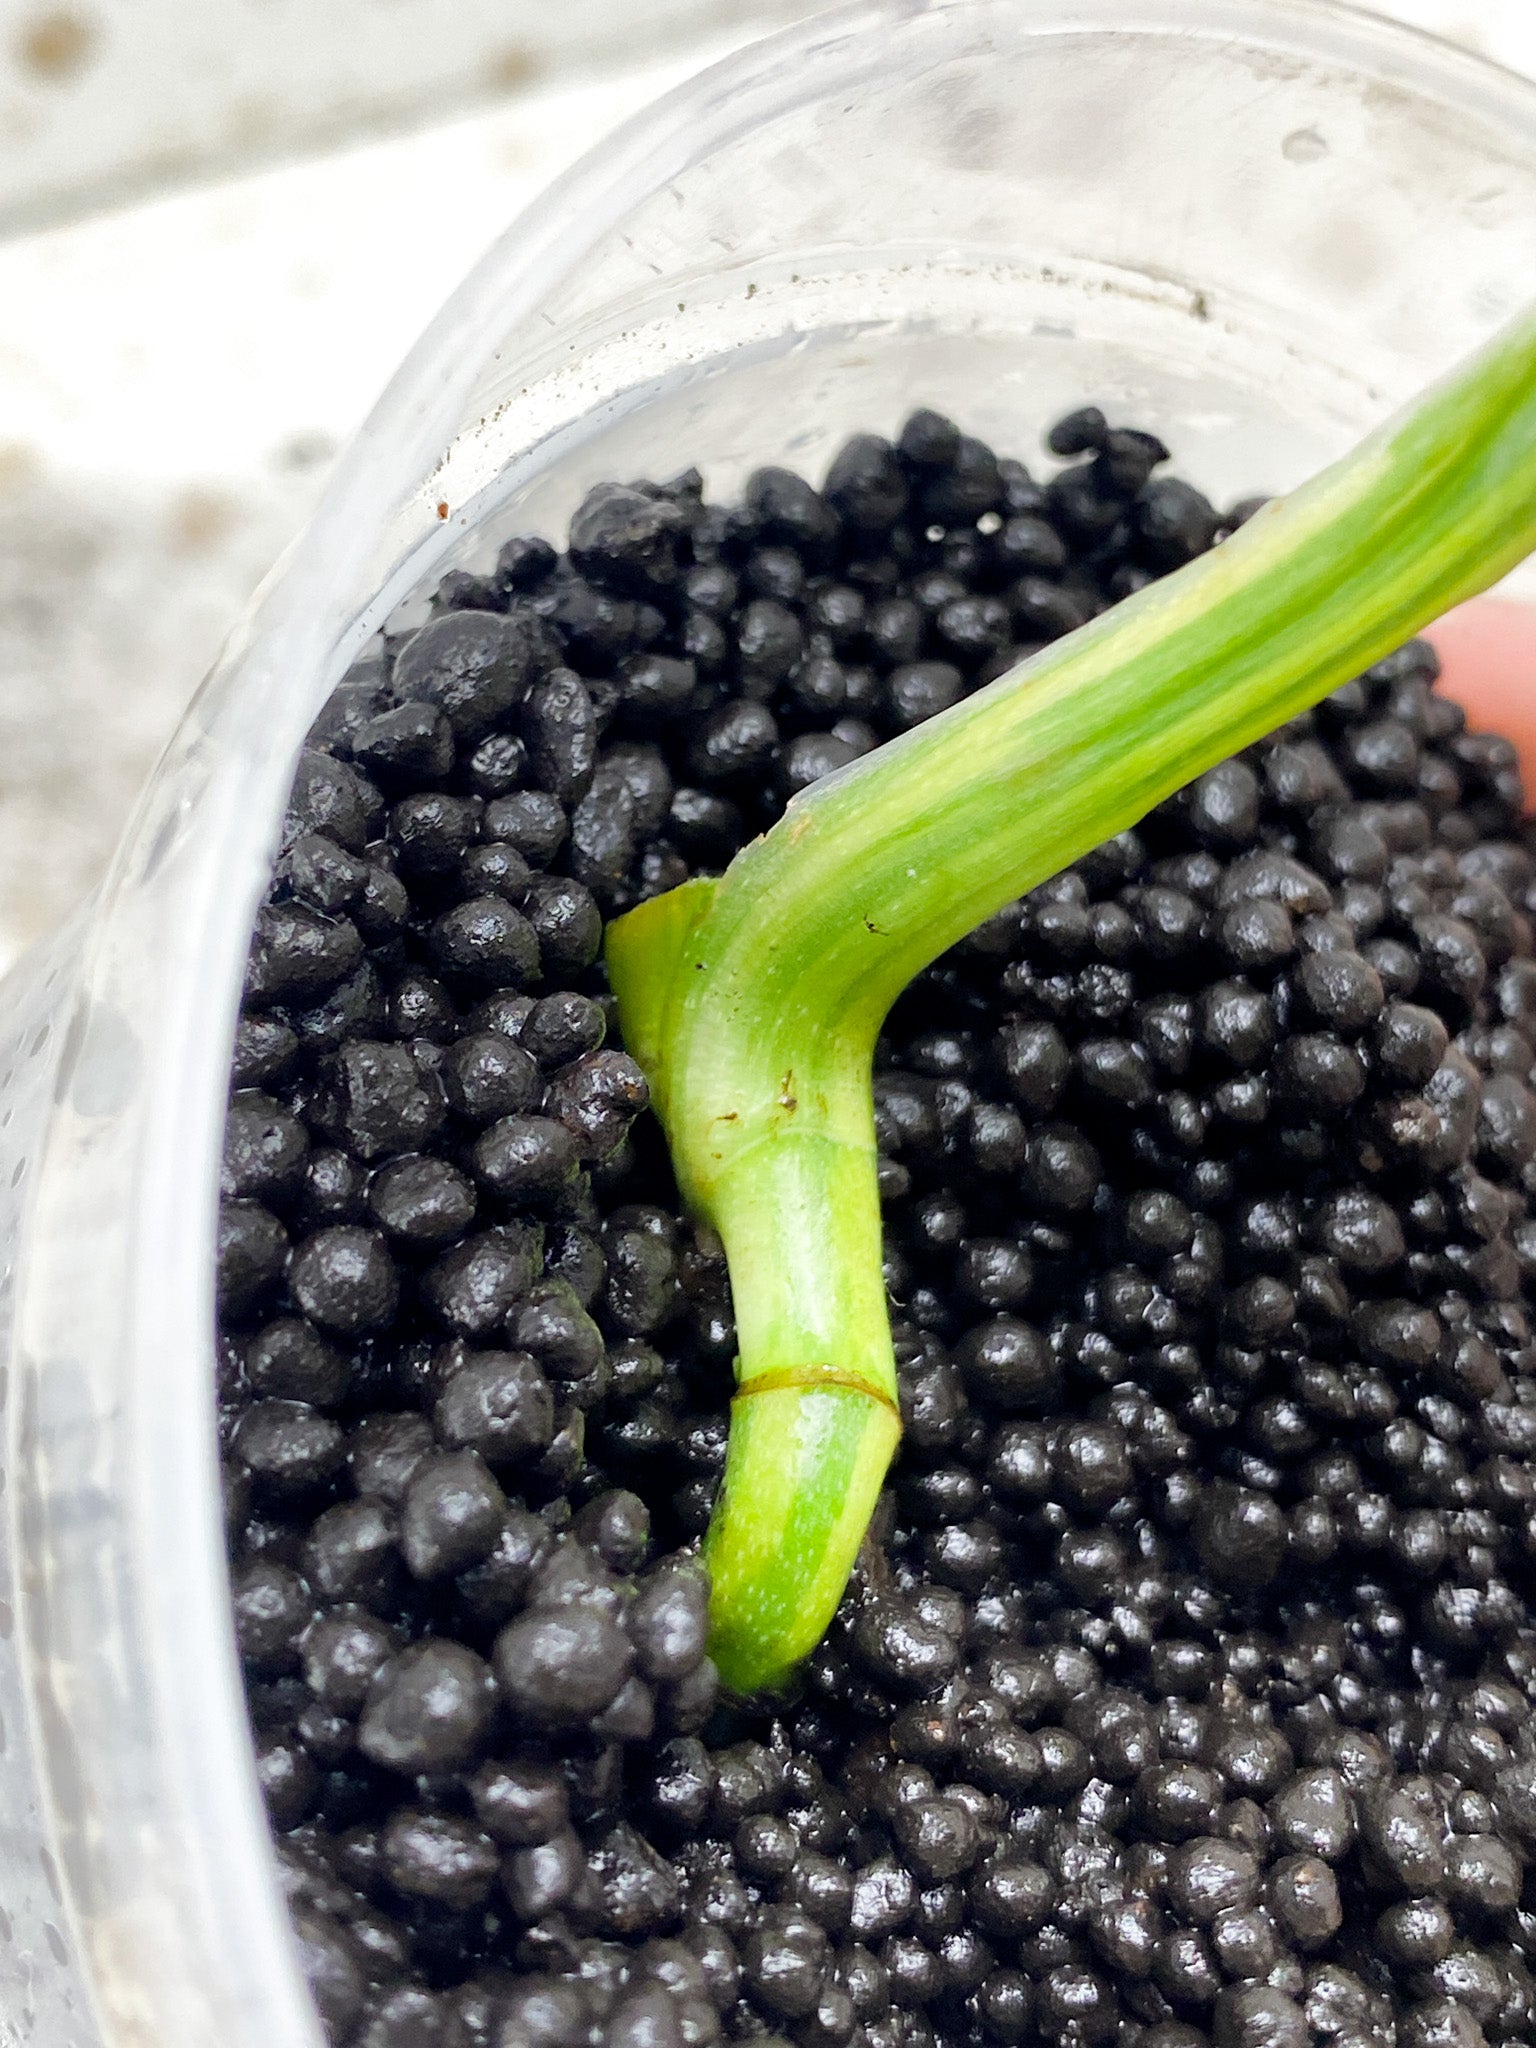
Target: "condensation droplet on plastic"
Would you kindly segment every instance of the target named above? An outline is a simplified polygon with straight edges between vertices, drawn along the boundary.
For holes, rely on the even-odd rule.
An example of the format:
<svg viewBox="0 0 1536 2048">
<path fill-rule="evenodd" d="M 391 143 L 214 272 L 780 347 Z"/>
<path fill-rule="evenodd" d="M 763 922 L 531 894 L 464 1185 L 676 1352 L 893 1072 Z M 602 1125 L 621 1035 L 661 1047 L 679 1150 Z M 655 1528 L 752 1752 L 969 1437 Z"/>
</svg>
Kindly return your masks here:
<svg viewBox="0 0 1536 2048">
<path fill-rule="evenodd" d="M 1465 203 L 1463 211 L 1469 222 L 1478 228 L 1493 228 L 1503 225 L 1509 216 L 1511 208 L 1511 195 L 1504 186 L 1491 186 L 1471 195 Z"/>
<path fill-rule="evenodd" d="M 1292 132 L 1285 137 L 1282 144 L 1282 152 L 1288 161 L 1304 164 L 1316 162 L 1329 154 L 1329 144 L 1316 128 L 1306 127 Z"/>
<path fill-rule="evenodd" d="M 1485 280 L 1468 294 L 1468 302 L 1474 317 L 1480 324 L 1491 325 L 1500 323 L 1513 316 L 1517 300 L 1503 279 L 1492 278 Z"/>
</svg>

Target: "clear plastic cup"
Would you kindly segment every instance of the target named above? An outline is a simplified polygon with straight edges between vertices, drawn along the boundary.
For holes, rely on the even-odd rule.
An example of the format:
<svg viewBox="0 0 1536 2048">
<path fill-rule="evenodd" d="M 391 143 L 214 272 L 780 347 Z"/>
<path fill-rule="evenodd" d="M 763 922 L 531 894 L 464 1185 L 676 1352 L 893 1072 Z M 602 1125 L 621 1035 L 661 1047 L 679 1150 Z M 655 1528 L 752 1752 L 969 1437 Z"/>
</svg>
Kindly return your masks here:
<svg viewBox="0 0 1536 2048">
<path fill-rule="evenodd" d="M 381 620 L 428 579 L 523 527 L 555 534 L 589 483 L 700 464 L 717 492 L 765 460 L 818 470 L 849 429 L 890 429 L 914 402 L 936 404 L 1008 449 L 1027 453 L 1051 416 L 1089 398 L 1165 435 L 1187 473 L 1219 499 L 1294 484 L 1510 315 L 1536 278 L 1536 88 L 1374 18 L 1297 0 L 876 0 L 750 48 L 661 102 L 564 179 L 495 247 L 427 332 L 338 471 L 316 522 L 271 581 L 159 767 L 95 903 L 0 994 L 0 1315 L 8 1438 L 0 1550 L 0 2040 L 57 2048 L 319 2048 L 267 1847 L 230 1630 L 214 1456 L 212 1256 L 216 1161 L 245 945 L 298 747 L 314 712 Z"/>
</svg>

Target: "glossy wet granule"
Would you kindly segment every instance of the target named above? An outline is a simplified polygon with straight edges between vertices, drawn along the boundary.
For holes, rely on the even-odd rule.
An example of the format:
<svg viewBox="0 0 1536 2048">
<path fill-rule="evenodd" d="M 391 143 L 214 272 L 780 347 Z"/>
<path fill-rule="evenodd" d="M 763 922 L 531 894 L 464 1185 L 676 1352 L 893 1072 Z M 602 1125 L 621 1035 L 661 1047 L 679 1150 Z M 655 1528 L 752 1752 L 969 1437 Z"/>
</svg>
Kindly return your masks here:
<svg viewBox="0 0 1536 2048">
<path fill-rule="evenodd" d="M 604 919 L 729 857 L 799 790 L 1212 544 L 1237 521 L 1161 470 L 1161 445 L 1085 409 L 1052 431 L 1064 467 L 1043 484 L 931 413 L 847 445 L 822 487 L 761 470 L 737 507 L 706 506 L 697 480 L 594 491 L 573 519 L 568 552 L 513 539 L 488 577 L 450 574 L 418 631 L 386 640 L 330 703 L 301 764 L 272 891 L 258 921 L 236 1055 L 221 1221 L 221 1393 L 235 1605 L 262 1778 L 305 1963 L 336 2048 L 692 2048 L 771 2037 L 813 2048 L 1048 2042 L 1072 2048 L 1472 2048 L 1534 2037 L 1536 1625 L 1536 1357 L 1525 1293 L 1536 1273 L 1536 883 L 1510 747 L 1466 732 L 1416 644 L 985 925 L 901 999 L 877 1058 L 876 1104 L 906 1436 L 864 1568 L 796 1698 L 759 1710 L 722 1704 L 704 1649 L 705 1588 L 692 1558 L 722 1467 L 734 1334 L 719 1244 L 681 1218 L 640 1073 L 617 1046 L 598 957 Z"/>
</svg>

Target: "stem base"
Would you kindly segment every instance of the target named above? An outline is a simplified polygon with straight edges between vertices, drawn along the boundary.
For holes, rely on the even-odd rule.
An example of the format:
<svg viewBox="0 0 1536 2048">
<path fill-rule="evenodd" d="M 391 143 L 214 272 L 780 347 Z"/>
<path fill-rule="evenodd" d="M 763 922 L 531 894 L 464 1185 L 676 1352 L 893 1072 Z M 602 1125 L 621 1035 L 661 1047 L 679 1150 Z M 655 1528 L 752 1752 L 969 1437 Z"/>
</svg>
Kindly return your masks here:
<svg viewBox="0 0 1536 2048">
<path fill-rule="evenodd" d="M 856 1385 L 813 1383 L 745 1385 L 732 1404 L 730 1440 L 722 1496 L 704 1548 L 712 1584 L 710 1651 L 726 1685 L 743 1696 L 776 1689 L 819 1641 L 833 1617 L 902 1431 L 895 1404 Z"/>
</svg>

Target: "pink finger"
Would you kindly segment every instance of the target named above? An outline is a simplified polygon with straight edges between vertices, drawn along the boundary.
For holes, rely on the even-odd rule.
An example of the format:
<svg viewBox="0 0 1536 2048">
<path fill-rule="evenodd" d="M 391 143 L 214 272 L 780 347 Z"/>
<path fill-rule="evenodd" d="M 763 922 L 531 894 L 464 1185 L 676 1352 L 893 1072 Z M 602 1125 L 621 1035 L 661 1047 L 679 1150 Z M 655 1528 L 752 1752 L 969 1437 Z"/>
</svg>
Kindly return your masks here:
<svg viewBox="0 0 1536 2048">
<path fill-rule="evenodd" d="M 1517 746 L 1530 807 L 1536 807 L 1536 607 L 1494 598 L 1481 598 L 1453 610 L 1425 633 L 1440 655 L 1443 672 L 1441 689 L 1464 707 L 1472 728 L 1501 733 Z"/>
</svg>

